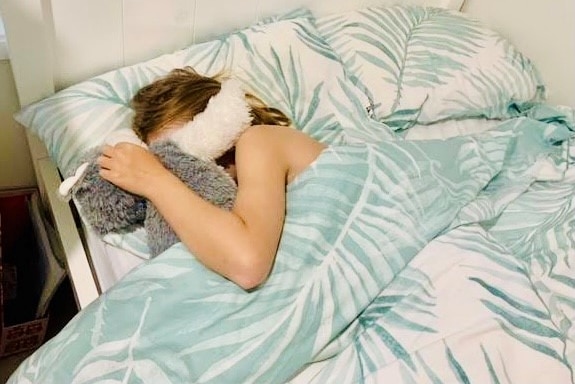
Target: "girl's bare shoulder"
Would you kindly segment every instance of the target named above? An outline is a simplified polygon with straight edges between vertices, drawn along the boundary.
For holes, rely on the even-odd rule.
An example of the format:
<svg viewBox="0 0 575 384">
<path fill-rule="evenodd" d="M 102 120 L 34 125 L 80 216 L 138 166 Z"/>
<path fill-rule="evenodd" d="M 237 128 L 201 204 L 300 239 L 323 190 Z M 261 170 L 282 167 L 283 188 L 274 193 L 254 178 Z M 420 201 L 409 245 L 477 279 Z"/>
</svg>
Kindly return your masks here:
<svg viewBox="0 0 575 384">
<path fill-rule="evenodd" d="M 324 145 L 312 138 L 307 134 L 289 126 L 257 125 L 248 128 L 240 137 L 238 141 L 238 145 L 246 144 L 250 145 L 259 144 L 267 144 L 272 146 L 276 149 L 284 149 L 297 148 L 303 144 L 304 149 L 309 146 L 310 148 L 317 147 L 323 149 Z"/>
<path fill-rule="evenodd" d="M 286 175 L 286 179 L 288 183 L 319 156 L 319 155 L 326 146 L 306 134 L 292 127 L 280 126 L 253 126 L 244 132 L 238 142 L 238 151 L 245 153 L 247 151 L 251 152 L 253 157 L 260 157 L 255 152 L 263 153 L 262 160 L 266 157 L 271 161 L 276 162 L 283 165 Z"/>
</svg>

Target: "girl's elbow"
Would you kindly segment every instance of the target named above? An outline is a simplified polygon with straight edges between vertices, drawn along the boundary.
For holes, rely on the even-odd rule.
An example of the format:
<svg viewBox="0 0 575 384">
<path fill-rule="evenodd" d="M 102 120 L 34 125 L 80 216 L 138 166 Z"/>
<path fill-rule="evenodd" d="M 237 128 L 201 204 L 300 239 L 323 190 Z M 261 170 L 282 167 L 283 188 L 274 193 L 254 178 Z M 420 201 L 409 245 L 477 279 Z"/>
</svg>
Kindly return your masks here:
<svg viewBox="0 0 575 384">
<path fill-rule="evenodd" d="M 240 273 L 235 276 L 232 281 L 241 288 L 246 291 L 250 291 L 257 288 L 264 283 L 267 279 L 269 272 L 265 272 L 256 270 L 251 270 Z"/>
<path fill-rule="evenodd" d="M 248 258 L 249 261 L 238 267 L 232 279 L 233 282 L 243 289 L 247 291 L 253 290 L 263 284 L 267 279 L 269 275 L 271 267 L 268 263 L 261 262 L 261 258 L 252 258 Z"/>
<path fill-rule="evenodd" d="M 242 277 L 234 279 L 234 283 L 244 290 L 249 292 L 259 287 L 265 280 L 257 277 L 253 278 L 254 277 L 243 277 L 242 275 Z"/>
</svg>

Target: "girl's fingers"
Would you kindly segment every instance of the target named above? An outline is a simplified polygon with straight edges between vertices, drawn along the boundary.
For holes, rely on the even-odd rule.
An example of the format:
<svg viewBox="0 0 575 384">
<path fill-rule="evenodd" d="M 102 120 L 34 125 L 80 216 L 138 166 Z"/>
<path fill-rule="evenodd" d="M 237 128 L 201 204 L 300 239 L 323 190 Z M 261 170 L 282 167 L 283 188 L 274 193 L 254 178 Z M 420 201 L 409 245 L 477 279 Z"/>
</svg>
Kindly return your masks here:
<svg viewBox="0 0 575 384">
<path fill-rule="evenodd" d="M 102 155 L 104 156 L 111 157 L 113 153 L 114 149 L 115 148 L 107 144 L 103 146 L 102 151 Z"/>
<path fill-rule="evenodd" d="M 108 145 L 104 145 L 102 148 L 102 152 L 100 156 L 97 158 L 96 162 L 101 169 L 110 169 L 112 159 L 111 161 L 114 149 L 112 146 Z"/>
<path fill-rule="evenodd" d="M 110 171 L 106 169 L 102 168 L 100 168 L 99 171 L 99 175 L 103 178 L 107 180 L 108 180 L 109 173 Z"/>
<path fill-rule="evenodd" d="M 109 169 L 111 164 L 111 158 L 104 155 L 102 155 L 97 158 L 97 163 L 101 169 Z"/>
</svg>

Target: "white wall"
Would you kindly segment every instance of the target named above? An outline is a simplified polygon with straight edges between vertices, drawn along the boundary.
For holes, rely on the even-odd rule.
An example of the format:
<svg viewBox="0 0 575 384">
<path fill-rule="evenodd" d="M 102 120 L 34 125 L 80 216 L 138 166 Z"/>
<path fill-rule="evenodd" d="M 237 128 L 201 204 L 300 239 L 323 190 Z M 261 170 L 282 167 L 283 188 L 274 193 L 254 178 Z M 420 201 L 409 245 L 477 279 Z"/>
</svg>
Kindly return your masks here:
<svg viewBox="0 0 575 384">
<path fill-rule="evenodd" d="M 467 0 L 464 11 L 481 20 L 505 36 L 512 42 L 528 57 L 532 58 L 542 74 L 544 80 L 548 87 L 549 102 L 555 104 L 561 104 L 575 107 L 575 0 Z M 563 36 L 560 41 L 556 36 Z M 514 19 L 508 16 L 515 15 Z"/>
<path fill-rule="evenodd" d="M 27 187 L 35 184 L 34 174 L 29 155 L 27 143 L 23 129 L 17 127 L 12 119 L 12 115 L 19 107 L 16 91 L 11 69 L 10 63 L 7 59 L 8 55 L 4 32 L 4 29 L 0 14 L 0 189 L 15 187 Z"/>
<path fill-rule="evenodd" d="M 15 187 L 27 187 L 35 185 L 35 178 L 29 154 L 27 142 L 24 130 L 13 121 L 12 116 L 19 108 L 18 100 L 9 60 L 0 60 L 0 189 Z"/>
</svg>

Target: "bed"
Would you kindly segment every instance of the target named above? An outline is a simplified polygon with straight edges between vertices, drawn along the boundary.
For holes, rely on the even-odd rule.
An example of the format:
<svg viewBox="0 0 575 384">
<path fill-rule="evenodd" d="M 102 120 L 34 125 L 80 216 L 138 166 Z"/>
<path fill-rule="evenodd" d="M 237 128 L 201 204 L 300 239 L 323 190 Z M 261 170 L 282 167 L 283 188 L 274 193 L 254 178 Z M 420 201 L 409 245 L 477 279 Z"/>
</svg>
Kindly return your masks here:
<svg viewBox="0 0 575 384">
<path fill-rule="evenodd" d="M 26 360 L 12 376 L 10 383 L 116 382 L 313 383 L 574 383 L 575 227 L 574 115 L 572 107 L 547 101 L 547 86 L 534 63 L 501 34 L 459 11 L 467 5 L 459 1 L 432 1 L 395 5 L 388 2 L 341 1 L 252 2 L 241 8 L 224 1 L 169 1 L 158 7 L 154 2 L 2 0 L 2 7 L 18 93 L 23 109 L 14 117 L 26 129 L 42 198 L 59 233 L 80 313 L 57 335 Z M 129 100 L 136 90 L 173 68 L 189 65 L 206 74 L 228 71 L 264 101 L 284 111 L 298 128 L 330 146 L 287 189 L 286 222 L 275 266 L 267 282 L 253 293 L 244 291 L 200 265 L 181 243 L 150 259 L 144 229 L 98 238 L 83 218 L 81 207 L 61 201 L 56 194 L 61 179 L 73 172 L 78 159 L 113 132 L 130 126 Z"/>
</svg>

